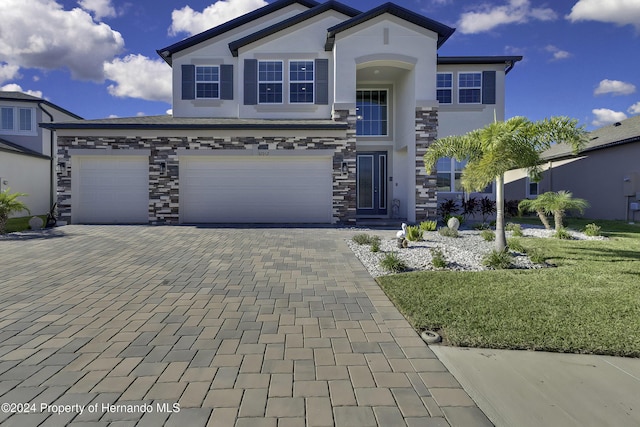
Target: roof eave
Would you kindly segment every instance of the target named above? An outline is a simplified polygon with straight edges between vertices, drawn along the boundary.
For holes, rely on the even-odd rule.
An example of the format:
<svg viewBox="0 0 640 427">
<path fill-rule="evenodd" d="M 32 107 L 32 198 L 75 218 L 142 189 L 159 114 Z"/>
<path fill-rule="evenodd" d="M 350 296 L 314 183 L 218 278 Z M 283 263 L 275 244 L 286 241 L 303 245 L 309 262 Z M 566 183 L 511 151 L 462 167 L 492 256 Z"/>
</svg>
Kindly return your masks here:
<svg viewBox="0 0 640 427">
<path fill-rule="evenodd" d="M 130 123 L 118 124 L 109 124 L 101 123 L 97 124 L 55 123 L 44 123 L 40 126 L 47 129 L 62 130 L 162 130 L 276 130 L 280 129 L 285 130 L 342 130 L 347 129 L 347 124 L 343 123 L 329 124 L 310 124 L 306 123 L 296 124 L 270 124 L 266 123 L 262 124 L 255 123 L 243 124 L 134 124 Z"/>
</svg>

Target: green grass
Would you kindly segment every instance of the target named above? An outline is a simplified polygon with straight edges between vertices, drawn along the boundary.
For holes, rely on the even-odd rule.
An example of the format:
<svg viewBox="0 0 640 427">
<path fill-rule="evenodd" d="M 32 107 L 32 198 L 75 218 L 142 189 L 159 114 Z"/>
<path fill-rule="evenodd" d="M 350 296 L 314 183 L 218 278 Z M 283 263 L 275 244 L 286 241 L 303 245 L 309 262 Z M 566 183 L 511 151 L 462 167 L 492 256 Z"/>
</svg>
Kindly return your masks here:
<svg viewBox="0 0 640 427">
<path fill-rule="evenodd" d="M 30 229 L 29 224 L 29 220 L 34 216 L 25 216 L 27 217 L 10 218 L 7 223 L 6 228 L 6 233 L 25 231 Z M 44 223 L 46 221 L 47 215 L 41 215 L 40 218 L 42 218 Z"/>
<path fill-rule="evenodd" d="M 535 270 L 505 270 L 474 272 L 434 271 L 410 273 L 381 277 L 378 281 L 387 294 L 415 328 L 438 329 L 448 342 L 457 346 L 540 350 L 560 352 L 588 353 L 640 357 L 640 226 L 611 221 L 596 221 L 609 240 L 597 241 L 521 238 L 528 252 L 543 250 L 547 261 L 558 267 Z M 568 219 L 566 226 L 578 231 L 594 220 Z"/>
</svg>

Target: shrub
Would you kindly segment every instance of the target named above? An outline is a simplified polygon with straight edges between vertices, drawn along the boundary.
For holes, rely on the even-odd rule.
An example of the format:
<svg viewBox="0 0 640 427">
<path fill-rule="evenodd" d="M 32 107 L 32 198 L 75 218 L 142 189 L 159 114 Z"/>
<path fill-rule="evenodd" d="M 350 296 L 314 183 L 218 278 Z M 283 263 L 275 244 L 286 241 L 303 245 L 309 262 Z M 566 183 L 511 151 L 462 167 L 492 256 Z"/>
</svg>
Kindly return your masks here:
<svg viewBox="0 0 640 427">
<path fill-rule="evenodd" d="M 485 255 L 482 261 L 482 264 L 487 267 L 494 269 L 508 269 L 512 267 L 511 261 L 512 257 L 508 251 L 501 251 L 493 250 Z"/>
<path fill-rule="evenodd" d="M 476 230 L 489 230 L 490 228 L 490 226 L 486 223 L 482 222 L 484 223 L 477 223 L 473 225 L 473 228 Z"/>
<path fill-rule="evenodd" d="M 545 254 L 543 250 L 539 248 L 535 248 L 528 252 L 528 255 L 531 261 L 536 264 L 543 264 L 546 262 L 546 258 Z"/>
<path fill-rule="evenodd" d="M 410 241 L 419 241 L 423 240 L 423 230 L 421 229 L 417 226 L 408 226 L 407 229 L 406 238 Z"/>
<path fill-rule="evenodd" d="M 522 229 L 520 224 L 512 223 L 507 223 L 505 226 L 505 230 L 513 233 L 511 234 L 515 237 L 523 237 L 523 234 Z"/>
<path fill-rule="evenodd" d="M 441 250 L 436 248 L 432 248 L 430 252 L 431 252 L 432 262 L 433 267 L 438 268 L 444 268 L 447 266 L 447 262 L 442 251 Z"/>
<path fill-rule="evenodd" d="M 526 248 L 523 246 L 520 240 L 515 238 L 510 238 L 512 239 L 507 239 L 507 245 L 509 250 L 523 254 L 527 252 Z"/>
<path fill-rule="evenodd" d="M 480 234 L 483 239 L 488 242 L 495 241 L 495 233 L 491 230 L 482 230 Z"/>
<path fill-rule="evenodd" d="M 371 244 L 370 251 L 375 253 L 380 251 L 380 239 L 376 239 L 371 242 Z"/>
<path fill-rule="evenodd" d="M 422 231 L 435 231 L 437 227 L 437 222 L 435 221 L 424 221 L 420 223 L 420 226 L 419 226 Z"/>
<path fill-rule="evenodd" d="M 401 259 L 399 257 L 396 252 L 389 252 L 385 256 L 380 262 L 381 267 L 386 271 L 397 273 L 405 271 L 408 268 L 405 262 Z"/>
<path fill-rule="evenodd" d="M 14 193 L 10 193 L 10 187 L 5 190 L 0 192 L 0 234 L 4 234 L 9 215 L 22 211 L 30 212 L 25 203 L 21 201 L 17 200 L 17 198 L 27 196 L 27 194 L 18 192 Z"/>
<path fill-rule="evenodd" d="M 462 214 L 464 218 L 475 217 L 475 214 L 479 211 L 480 207 L 480 203 L 475 197 L 471 197 L 467 200 L 462 202 Z"/>
<path fill-rule="evenodd" d="M 480 200 L 480 211 L 482 215 L 483 221 L 483 223 L 487 222 L 488 217 L 495 213 L 496 209 L 496 205 L 495 201 L 492 200 L 487 197 L 484 197 L 484 198 Z"/>
<path fill-rule="evenodd" d="M 450 228 L 448 227 L 442 227 L 438 229 L 438 233 L 443 236 L 447 237 L 456 238 L 459 236 L 458 231 Z"/>
<path fill-rule="evenodd" d="M 569 232 L 568 230 L 563 227 L 560 227 L 553 235 L 555 238 L 563 240 L 569 240 L 573 239 L 573 237 Z"/>
<path fill-rule="evenodd" d="M 379 241 L 379 236 L 371 236 L 365 233 L 360 233 L 362 234 L 357 234 L 352 237 L 352 241 L 360 245 L 371 244 L 373 240 L 378 239 Z"/>
<path fill-rule="evenodd" d="M 601 227 L 597 225 L 594 223 L 590 223 L 585 226 L 584 233 L 588 236 L 600 236 Z"/>
<path fill-rule="evenodd" d="M 510 217 L 514 217 L 518 216 L 519 212 L 518 207 L 520 200 L 507 200 L 504 205 L 505 215 Z"/>
<path fill-rule="evenodd" d="M 458 212 L 459 208 L 456 201 L 452 199 L 447 199 L 439 205 L 438 210 L 441 218 L 446 222 L 450 216 Z"/>
</svg>

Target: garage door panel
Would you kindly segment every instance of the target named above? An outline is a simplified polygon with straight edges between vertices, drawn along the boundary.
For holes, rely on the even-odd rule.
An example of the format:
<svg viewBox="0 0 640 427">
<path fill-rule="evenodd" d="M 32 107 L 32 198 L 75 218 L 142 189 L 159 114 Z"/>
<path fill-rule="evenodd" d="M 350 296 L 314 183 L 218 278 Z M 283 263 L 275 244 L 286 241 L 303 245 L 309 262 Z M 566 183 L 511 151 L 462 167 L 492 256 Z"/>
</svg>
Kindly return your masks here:
<svg viewBox="0 0 640 427">
<path fill-rule="evenodd" d="M 188 157 L 181 158 L 180 198 L 181 202 L 181 220 L 186 223 L 243 222 L 266 223 L 327 223 L 331 221 L 332 163 L 330 157 L 314 158 L 289 158 L 285 159 L 261 158 L 234 158 L 212 157 L 195 159 Z"/>
</svg>

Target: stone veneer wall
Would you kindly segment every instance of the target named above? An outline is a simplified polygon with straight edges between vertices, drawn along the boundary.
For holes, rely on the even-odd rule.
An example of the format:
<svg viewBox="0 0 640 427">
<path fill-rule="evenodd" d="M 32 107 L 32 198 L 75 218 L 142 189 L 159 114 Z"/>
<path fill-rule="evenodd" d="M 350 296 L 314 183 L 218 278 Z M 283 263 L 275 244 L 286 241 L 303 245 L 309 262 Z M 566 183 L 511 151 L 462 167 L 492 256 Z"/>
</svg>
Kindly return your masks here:
<svg viewBox="0 0 640 427">
<path fill-rule="evenodd" d="M 345 138 L 323 137 L 161 137 L 146 138 L 132 137 L 58 137 L 58 162 L 64 164 L 63 170 L 58 173 L 58 205 L 59 219 L 70 223 L 72 206 L 71 183 L 73 174 L 69 149 L 122 150 L 147 149 L 152 151 L 149 160 L 149 223 L 154 225 L 179 224 L 179 163 L 177 149 L 182 148 L 194 150 L 245 149 L 286 150 L 303 150 L 326 149 L 334 150 L 333 165 L 333 222 L 340 224 L 355 224 L 355 124 L 353 135 Z M 343 176 L 341 168 L 343 160 L 349 162 L 349 173 Z M 161 174 L 161 163 L 166 163 L 166 174 Z M 341 117 L 336 121 L 345 121 Z M 214 131 L 219 134 L 224 131 Z"/>
<path fill-rule="evenodd" d="M 416 145 L 416 221 L 419 222 L 428 219 L 435 219 L 437 216 L 437 186 L 436 175 L 426 171 L 424 163 L 424 155 L 427 149 L 437 137 L 438 113 L 437 107 L 423 107 L 416 107 L 415 123 Z"/>
</svg>

